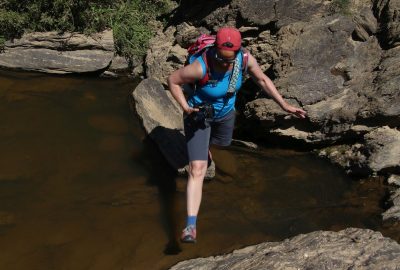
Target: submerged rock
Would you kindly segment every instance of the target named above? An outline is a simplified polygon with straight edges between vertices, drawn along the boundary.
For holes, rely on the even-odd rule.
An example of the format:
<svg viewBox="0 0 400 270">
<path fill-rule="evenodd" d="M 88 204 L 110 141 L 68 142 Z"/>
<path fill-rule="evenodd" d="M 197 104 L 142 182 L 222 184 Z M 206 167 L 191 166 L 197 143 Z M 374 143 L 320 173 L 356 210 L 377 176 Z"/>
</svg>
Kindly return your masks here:
<svg viewBox="0 0 400 270">
<path fill-rule="evenodd" d="M 393 240 L 383 237 L 381 233 L 365 229 L 349 228 L 338 232 L 319 231 L 297 236 L 282 242 L 268 242 L 234 251 L 229 254 L 213 257 L 193 259 L 181 262 L 171 268 L 171 270 L 190 269 L 244 269 L 248 270 L 255 269 L 331 269 L 339 270 L 343 269 L 368 269 L 372 270 L 381 269 L 399 269 L 400 261 L 400 245 Z"/>
</svg>

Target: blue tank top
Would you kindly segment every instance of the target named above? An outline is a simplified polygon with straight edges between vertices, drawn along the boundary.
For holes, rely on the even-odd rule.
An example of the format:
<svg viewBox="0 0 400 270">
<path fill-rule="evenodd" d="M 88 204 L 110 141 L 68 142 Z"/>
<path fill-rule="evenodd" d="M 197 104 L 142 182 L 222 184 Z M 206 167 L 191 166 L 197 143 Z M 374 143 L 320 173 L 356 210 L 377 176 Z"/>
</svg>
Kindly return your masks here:
<svg viewBox="0 0 400 270">
<path fill-rule="evenodd" d="M 230 97 L 226 101 L 226 94 L 228 90 L 230 78 L 233 69 L 226 72 L 215 72 L 209 67 L 210 72 L 211 70 L 211 77 L 205 85 L 201 86 L 197 86 L 196 90 L 192 96 L 188 100 L 188 104 L 192 107 L 202 104 L 207 103 L 213 104 L 214 108 L 215 114 L 214 118 L 221 118 L 228 114 L 230 111 L 235 109 L 236 95 L 242 85 L 242 60 L 243 56 L 241 50 L 237 56 L 240 60 L 240 67 L 239 65 L 240 70 L 236 85 L 235 94 Z M 202 67 L 203 71 L 203 78 L 206 73 L 206 66 L 202 57 L 200 56 L 194 61 L 199 61 Z"/>
</svg>

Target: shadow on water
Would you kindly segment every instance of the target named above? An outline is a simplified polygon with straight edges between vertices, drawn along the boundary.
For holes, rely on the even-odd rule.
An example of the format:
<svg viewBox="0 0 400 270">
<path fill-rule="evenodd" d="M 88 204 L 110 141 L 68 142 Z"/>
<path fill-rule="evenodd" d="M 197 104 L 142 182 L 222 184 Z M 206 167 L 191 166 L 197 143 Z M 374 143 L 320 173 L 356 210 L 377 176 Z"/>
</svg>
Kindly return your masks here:
<svg viewBox="0 0 400 270">
<path fill-rule="evenodd" d="M 140 158 L 141 159 L 141 163 L 150 173 L 147 182 L 151 185 L 155 185 L 158 189 L 158 193 L 161 210 L 161 219 L 163 222 L 163 227 L 168 238 L 168 240 L 163 251 L 165 255 L 175 255 L 181 252 L 182 250 L 178 241 L 178 226 L 179 222 L 178 207 L 178 202 L 176 186 L 176 178 L 178 177 L 176 171 L 166 162 L 158 148 L 148 135 L 143 141 L 143 153 Z"/>
</svg>

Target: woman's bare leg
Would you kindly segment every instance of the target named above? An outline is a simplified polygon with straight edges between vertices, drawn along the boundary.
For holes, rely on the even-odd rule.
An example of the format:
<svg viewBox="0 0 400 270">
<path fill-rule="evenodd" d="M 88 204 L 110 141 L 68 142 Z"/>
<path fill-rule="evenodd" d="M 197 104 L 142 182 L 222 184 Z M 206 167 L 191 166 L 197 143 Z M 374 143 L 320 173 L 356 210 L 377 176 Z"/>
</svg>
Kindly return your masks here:
<svg viewBox="0 0 400 270">
<path fill-rule="evenodd" d="M 197 216 L 200 207 L 202 196 L 202 189 L 204 177 L 206 173 L 207 167 L 207 160 L 196 160 L 189 163 L 189 172 L 187 188 L 187 212 L 188 216 Z"/>
</svg>

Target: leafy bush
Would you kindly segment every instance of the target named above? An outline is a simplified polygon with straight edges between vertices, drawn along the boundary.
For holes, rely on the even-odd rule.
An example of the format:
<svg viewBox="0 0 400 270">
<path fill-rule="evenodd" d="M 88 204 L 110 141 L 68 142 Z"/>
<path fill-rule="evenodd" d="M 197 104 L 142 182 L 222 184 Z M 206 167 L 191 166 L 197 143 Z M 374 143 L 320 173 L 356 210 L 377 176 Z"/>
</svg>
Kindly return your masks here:
<svg viewBox="0 0 400 270">
<path fill-rule="evenodd" d="M 0 53 L 4 51 L 5 47 L 5 38 L 2 36 L 0 36 Z"/>
<path fill-rule="evenodd" d="M 149 0 L 145 1 L 133 0 L 119 6 L 115 13 L 111 18 L 111 25 L 114 32 L 114 36 L 117 52 L 131 60 L 133 56 L 141 57 L 145 55 L 148 45 L 149 39 L 153 36 L 155 29 L 155 24 L 153 23 L 159 15 L 164 14 L 172 10 L 173 6 L 169 0 Z"/>
<path fill-rule="evenodd" d="M 24 15 L 20 15 L 19 13 L 11 11 L 7 11 L 3 9 L 0 9 L 0 34 L 3 38 L 10 39 L 23 33 L 26 23 L 25 24 L 26 19 L 25 19 Z"/>
<path fill-rule="evenodd" d="M 130 59 L 134 56 L 140 57 L 145 54 L 149 40 L 153 34 L 155 29 L 151 22 L 156 20 L 157 17 L 172 10 L 173 6 L 172 0 L 116 0 L 112 1 L 92 0 L 0 0 L 0 36 L 4 36 L 7 39 L 18 37 L 25 31 L 75 31 L 82 32 L 87 34 L 104 30 L 108 28 L 113 28 L 117 52 Z"/>
</svg>

